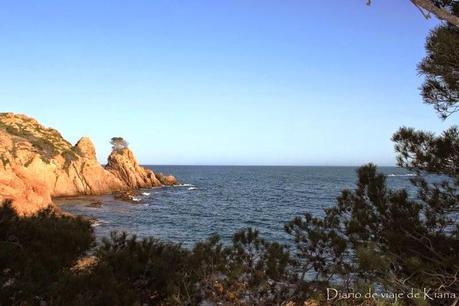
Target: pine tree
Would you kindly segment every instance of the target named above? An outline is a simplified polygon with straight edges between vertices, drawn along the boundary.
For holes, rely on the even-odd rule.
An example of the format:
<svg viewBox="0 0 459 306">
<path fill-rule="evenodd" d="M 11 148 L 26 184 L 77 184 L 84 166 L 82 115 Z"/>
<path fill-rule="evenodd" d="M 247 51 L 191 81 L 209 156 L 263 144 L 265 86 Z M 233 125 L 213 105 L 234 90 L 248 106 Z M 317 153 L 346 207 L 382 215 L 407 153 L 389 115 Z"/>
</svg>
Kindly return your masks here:
<svg viewBox="0 0 459 306">
<path fill-rule="evenodd" d="M 418 191 L 414 197 L 406 190 L 392 190 L 387 187 L 385 176 L 377 171 L 377 167 L 371 164 L 359 168 L 357 187 L 353 190 L 342 190 L 336 206 L 325 210 L 323 219 L 307 214 L 302 218 L 296 218 L 286 225 L 286 231 L 294 237 L 299 261 L 298 270 L 302 272 L 307 285 L 314 289 L 314 284 L 321 290 L 332 281 L 339 281 L 344 290 L 362 285 L 388 288 L 393 290 L 409 292 L 411 288 L 428 289 L 432 297 L 440 294 L 459 297 L 459 165 L 459 129 L 454 125 L 440 135 L 404 127 L 400 129 L 393 136 L 399 166 L 414 172 L 419 175 L 411 181 Z M 433 30 L 426 40 L 427 55 L 419 65 L 419 72 L 426 77 L 420 93 L 425 102 L 431 104 L 443 119 L 454 118 L 453 114 L 459 110 L 459 27 L 446 23 Z M 447 8 L 454 16 L 459 16 L 459 6 L 458 1 L 436 1 L 436 5 Z"/>
</svg>

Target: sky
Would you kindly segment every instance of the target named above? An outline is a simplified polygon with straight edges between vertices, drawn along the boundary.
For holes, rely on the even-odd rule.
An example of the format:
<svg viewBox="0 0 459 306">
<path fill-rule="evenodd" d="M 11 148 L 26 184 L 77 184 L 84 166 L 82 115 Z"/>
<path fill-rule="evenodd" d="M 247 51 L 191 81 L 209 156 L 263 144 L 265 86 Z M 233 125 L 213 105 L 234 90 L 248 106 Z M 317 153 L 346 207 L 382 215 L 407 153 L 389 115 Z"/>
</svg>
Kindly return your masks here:
<svg viewBox="0 0 459 306">
<path fill-rule="evenodd" d="M 96 144 L 98 160 L 104 163 L 111 149 L 109 141 L 112 136 L 124 136 L 142 164 L 189 165 L 359 165 L 369 162 L 385 165 L 396 164 L 391 136 L 401 125 L 440 132 L 457 120 L 441 121 L 430 106 L 422 103 L 419 91 L 422 80 L 415 67 L 425 54 L 425 36 L 439 22 L 425 19 L 408 0 L 374 0 L 370 7 L 365 0 L 333 1 L 274 0 L 130 0 L 28 1 L 0 0 L 0 111 L 24 113 L 59 131 L 73 144 L 82 136 L 89 136 Z"/>
</svg>

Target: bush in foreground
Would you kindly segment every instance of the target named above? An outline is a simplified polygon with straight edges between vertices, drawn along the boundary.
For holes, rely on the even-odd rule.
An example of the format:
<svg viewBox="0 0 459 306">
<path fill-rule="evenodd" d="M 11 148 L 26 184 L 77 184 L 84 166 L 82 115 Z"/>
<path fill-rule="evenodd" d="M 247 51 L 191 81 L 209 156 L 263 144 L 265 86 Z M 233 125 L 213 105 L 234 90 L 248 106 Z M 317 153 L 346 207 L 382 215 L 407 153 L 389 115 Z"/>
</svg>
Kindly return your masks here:
<svg viewBox="0 0 459 306">
<path fill-rule="evenodd" d="M 302 218 L 296 218 L 286 225 L 286 231 L 292 235 L 295 253 L 291 254 L 284 245 L 263 240 L 257 231 L 249 228 L 235 233 L 231 244 L 225 246 L 217 235 L 198 243 L 191 249 L 152 238 L 139 239 L 124 233 L 113 233 L 95 247 L 93 231 L 88 221 L 78 218 L 58 215 L 49 208 L 29 217 L 19 218 L 8 202 L 0 208 L 0 259 L 1 283 L 0 300 L 2 305 L 32 305 L 42 302 L 52 305 L 284 305 L 301 305 L 314 298 L 323 304 L 356 305 L 363 303 L 375 305 L 391 304 L 393 300 L 334 299 L 326 301 L 326 288 L 332 287 L 344 292 L 378 290 L 408 293 L 412 289 L 422 291 L 425 287 L 434 298 L 433 304 L 446 303 L 452 304 L 459 293 L 457 277 L 459 269 L 459 246 L 457 218 L 458 192 L 455 171 L 439 183 L 430 183 L 421 177 L 412 182 L 419 187 L 419 196 L 412 199 L 405 190 L 390 190 L 386 185 L 386 179 L 372 164 L 359 168 L 357 188 L 343 191 L 336 206 L 325 209 L 325 217 L 321 218 L 307 214 Z M 399 299 L 400 306 L 430 302 L 422 299 Z M 89 255 L 94 259 L 89 266 L 78 267 L 77 262 Z M 401 151 L 412 148 L 403 145 L 406 135 L 397 139 Z M 439 173 L 448 174 L 445 170 L 437 169 Z M 405 160 L 411 166 L 415 161 Z"/>
<path fill-rule="evenodd" d="M 55 288 L 59 283 L 62 276 L 62 271 L 70 269 L 77 259 L 84 255 L 94 245 L 94 236 L 92 228 L 89 222 L 79 217 L 73 217 L 62 215 L 57 215 L 51 208 L 43 210 L 32 216 L 24 218 L 17 215 L 10 202 L 6 201 L 0 209 L 0 304 L 5 305 L 26 303 L 32 305 L 43 301 L 50 301 L 53 295 Z"/>
<path fill-rule="evenodd" d="M 217 235 L 211 236 L 208 240 L 197 243 L 192 249 L 187 249 L 178 244 L 165 242 L 152 238 L 139 239 L 124 233 L 113 233 L 96 246 L 90 222 L 78 217 L 59 215 L 50 208 L 28 217 L 19 217 L 7 201 L 0 209 L 0 288 L 0 305 L 196 305 L 202 303 L 234 305 L 276 305 L 289 298 L 293 292 L 288 284 L 292 277 L 287 271 L 291 262 L 290 255 L 282 245 L 264 241 L 256 230 L 249 229 L 236 232 L 232 244 L 224 246 Z M 85 258 L 89 265 L 81 265 Z"/>
</svg>

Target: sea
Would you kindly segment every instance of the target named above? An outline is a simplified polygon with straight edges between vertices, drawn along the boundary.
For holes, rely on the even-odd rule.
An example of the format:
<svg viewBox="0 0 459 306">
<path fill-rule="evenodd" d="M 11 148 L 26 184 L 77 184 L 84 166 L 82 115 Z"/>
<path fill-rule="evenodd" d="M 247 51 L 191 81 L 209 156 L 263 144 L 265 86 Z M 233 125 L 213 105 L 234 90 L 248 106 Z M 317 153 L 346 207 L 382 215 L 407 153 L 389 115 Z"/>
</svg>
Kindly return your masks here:
<svg viewBox="0 0 459 306">
<path fill-rule="evenodd" d="M 146 166 L 157 172 L 174 175 L 180 182 L 179 186 L 157 188 L 141 190 L 136 203 L 130 203 L 119 200 L 110 195 L 91 197 L 62 198 L 55 201 L 63 211 L 76 215 L 82 215 L 91 219 L 98 239 L 107 236 L 113 231 L 123 231 L 142 237 L 150 236 L 191 247 L 194 243 L 205 239 L 217 232 L 225 243 L 230 242 L 234 232 L 244 228 L 251 227 L 258 230 L 261 236 L 267 240 L 288 244 L 292 243 L 292 238 L 284 232 L 284 224 L 289 221 L 308 212 L 316 216 L 323 216 L 325 208 L 336 205 L 336 199 L 343 189 L 355 188 L 357 178 L 356 167 L 274 166 Z M 386 175 L 388 184 L 391 188 L 406 188 L 413 192 L 410 180 L 414 175 L 401 168 L 393 167 L 380 167 L 379 171 Z M 98 201 L 102 205 L 93 205 Z"/>
</svg>

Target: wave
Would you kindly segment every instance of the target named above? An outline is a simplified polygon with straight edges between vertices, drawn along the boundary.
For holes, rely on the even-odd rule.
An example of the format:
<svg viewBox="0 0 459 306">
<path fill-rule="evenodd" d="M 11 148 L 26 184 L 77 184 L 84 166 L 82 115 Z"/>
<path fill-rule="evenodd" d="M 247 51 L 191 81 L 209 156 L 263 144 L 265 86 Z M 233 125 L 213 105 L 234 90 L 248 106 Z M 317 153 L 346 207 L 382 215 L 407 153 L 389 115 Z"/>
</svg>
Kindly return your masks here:
<svg viewBox="0 0 459 306">
<path fill-rule="evenodd" d="M 136 202 L 140 202 L 141 200 L 141 198 L 137 197 L 132 197 L 132 201 Z"/>
<path fill-rule="evenodd" d="M 93 227 L 97 227 L 101 225 L 103 225 L 110 224 L 111 222 L 107 220 L 97 219 L 98 220 L 94 219 L 91 222 L 91 226 Z"/>
<path fill-rule="evenodd" d="M 182 184 L 174 185 L 177 187 L 193 187 L 194 185 L 193 184 L 185 183 L 186 184 Z"/>
<path fill-rule="evenodd" d="M 389 174 L 386 176 L 391 177 L 413 177 L 417 176 L 417 174 L 411 173 L 407 174 Z"/>
<path fill-rule="evenodd" d="M 189 188 L 187 189 L 191 191 L 192 190 L 196 190 L 199 188 L 193 187 L 189 187 Z"/>
<path fill-rule="evenodd" d="M 142 192 L 142 195 L 147 196 L 151 195 L 150 194 L 149 192 Z"/>
</svg>

